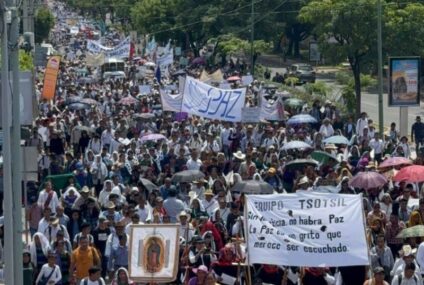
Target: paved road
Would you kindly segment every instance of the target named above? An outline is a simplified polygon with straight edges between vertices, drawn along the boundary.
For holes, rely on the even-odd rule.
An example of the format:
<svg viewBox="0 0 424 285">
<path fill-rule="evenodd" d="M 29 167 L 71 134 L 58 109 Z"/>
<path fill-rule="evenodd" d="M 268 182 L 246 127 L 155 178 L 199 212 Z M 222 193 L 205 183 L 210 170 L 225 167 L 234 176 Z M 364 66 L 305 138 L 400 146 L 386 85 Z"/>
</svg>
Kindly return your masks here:
<svg viewBox="0 0 424 285">
<path fill-rule="evenodd" d="M 362 111 L 367 112 L 369 116 L 374 122 L 378 124 L 379 120 L 378 115 L 378 94 L 373 92 L 362 92 L 362 100 L 361 107 Z M 392 122 L 395 122 L 399 127 L 399 107 L 388 107 L 388 95 L 384 94 L 383 98 L 384 110 L 383 108 L 384 125 L 389 127 Z M 424 116 L 424 103 L 419 107 L 408 107 L 408 135 L 411 127 L 414 122 L 417 115 Z M 341 86 L 336 84 L 335 80 L 330 77 L 327 73 L 318 72 L 317 77 L 317 81 L 323 81 L 330 85 L 333 91 L 334 95 L 339 94 Z M 279 61 L 268 59 L 262 59 L 263 63 L 270 67 L 272 72 L 272 76 L 277 72 L 282 73 L 286 73 L 286 68 L 282 67 L 283 64 L 281 60 Z"/>
</svg>

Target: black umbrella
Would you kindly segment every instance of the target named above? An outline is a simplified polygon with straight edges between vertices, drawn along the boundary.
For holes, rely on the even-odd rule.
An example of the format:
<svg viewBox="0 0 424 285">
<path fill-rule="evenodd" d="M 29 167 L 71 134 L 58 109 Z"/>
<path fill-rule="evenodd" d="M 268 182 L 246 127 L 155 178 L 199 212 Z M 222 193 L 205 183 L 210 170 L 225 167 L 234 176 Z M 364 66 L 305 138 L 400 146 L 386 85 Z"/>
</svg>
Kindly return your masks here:
<svg viewBox="0 0 424 285">
<path fill-rule="evenodd" d="M 159 187 L 149 180 L 144 178 L 140 178 L 140 181 L 146 189 L 150 192 L 151 192 L 155 190 L 159 189 Z"/>
<path fill-rule="evenodd" d="M 205 174 L 202 172 L 198 170 L 185 170 L 174 174 L 172 178 L 172 182 L 174 183 L 178 183 L 185 182 L 189 183 L 195 180 L 200 179 L 205 177 Z"/>
<path fill-rule="evenodd" d="M 274 188 L 269 184 L 265 182 L 256 180 L 247 180 L 245 181 L 241 181 L 235 184 L 231 189 L 232 192 L 236 192 L 248 194 L 271 194 L 274 192 Z"/>
<path fill-rule="evenodd" d="M 315 160 L 311 159 L 298 159 L 287 163 L 285 166 L 286 169 L 296 170 L 297 169 L 302 169 L 306 166 L 309 166 L 318 167 L 319 164 L 320 163 Z"/>
</svg>

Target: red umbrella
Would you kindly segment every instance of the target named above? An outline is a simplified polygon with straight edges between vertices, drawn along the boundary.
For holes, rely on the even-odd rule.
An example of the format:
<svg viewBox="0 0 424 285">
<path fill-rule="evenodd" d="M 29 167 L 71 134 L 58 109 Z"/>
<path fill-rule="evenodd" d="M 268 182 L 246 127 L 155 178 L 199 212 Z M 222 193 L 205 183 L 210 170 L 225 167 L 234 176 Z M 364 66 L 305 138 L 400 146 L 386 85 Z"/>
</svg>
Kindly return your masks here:
<svg viewBox="0 0 424 285">
<path fill-rule="evenodd" d="M 365 172 L 361 172 L 354 176 L 350 181 L 350 186 L 357 188 L 365 189 L 366 190 L 374 188 L 378 188 L 386 184 L 387 182 L 387 178 L 381 174 L 377 172 L 371 171 L 367 171 Z"/>
<path fill-rule="evenodd" d="M 238 76 L 232 76 L 228 78 L 227 77 L 227 81 L 230 81 L 228 82 L 233 81 L 239 81 L 242 79 Z"/>
<path fill-rule="evenodd" d="M 418 165 L 413 165 L 402 168 L 394 177 L 393 180 L 396 181 L 420 182 L 424 182 L 424 166 Z"/>
<path fill-rule="evenodd" d="M 383 161 L 379 166 L 379 168 L 383 168 L 392 167 L 403 165 L 411 165 L 412 163 L 412 161 L 406 158 L 402 157 L 392 157 Z"/>
<path fill-rule="evenodd" d="M 135 104 L 139 101 L 138 100 L 131 96 L 127 96 L 127 97 L 122 98 L 118 103 L 122 105 L 130 105 Z"/>
</svg>

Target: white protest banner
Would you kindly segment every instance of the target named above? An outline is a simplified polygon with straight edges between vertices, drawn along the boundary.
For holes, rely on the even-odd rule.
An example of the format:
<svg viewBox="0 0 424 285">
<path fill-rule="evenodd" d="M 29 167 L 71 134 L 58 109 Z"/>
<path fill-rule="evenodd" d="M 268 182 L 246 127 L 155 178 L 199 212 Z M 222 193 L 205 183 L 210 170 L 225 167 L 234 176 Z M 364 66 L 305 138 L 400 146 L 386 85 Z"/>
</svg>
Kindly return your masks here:
<svg viewBox="0 0 424 285">
<path fill-rule="evenodd" d="M 171 48 L 170 52 L 164 54 L 156 59 L 156 63 L 158 67 L 159 65 L 161 68 L 162 69 L 168 66 L 173 64 L 173 52 Z"/>
<path fill-rule="evenodd" d="M 254 80 L 252 75 L 244 75 L 246 76 L 242 76 L 241 80 L 243 85 L 247 85 L 251 84 Z"/>
<path fill-rule="evenodd" d="M 242 120 L 241 111 L 245 104 L 246 89 L 241 89 L 225 90 L 213 87 L 191 77 L 186 77 L 183 97 L 182 112 L 186 112 L 193 115 L 211 119 L 216 119 L 224 121 L 239 122 Z"/>
<path fill-rule="evenodd" d="M 162 106 L 163 111 L 181 112 L 181 108 L 183 97 L 183 95 L 181 94 L 172 95 L 166 90 L 161 89 L 160 91 Z"/>
<path fill-rule="evenodd" d="M 259 107 L 246 107 L 242 108 L 242 122 L 245 123 L 256 123 L 260 121 L 260 112 Z"/>
<path fill-rule="evenodd" d="M 139 93 L 142 95 L 147 95 L 151 93 L 151 86 L 149 85 L 139 85 Z"/>
<path fill-rule="evenodd" d="M 114 47 L 107 47 L 102 45 L 98 42 L 92 40 L 88 40 L 87 43 L 87 50 L 95 54 L 102 52 L 103 52 L 106 57 L 113 57 L 122 58 L 129 57 L 131 46 L 130 36 L 125 39 L 121 43 Z"/>
<path fill-rule="evenodd" d="M 220 89 L 231 89 L 231 84 L 229 83 L 220 83 L 219 86 Z"/>
<path fill-rule="evenodd" d="M 284 116 L 284 108 L 282 100 L 279 96 L 277 100 L 276 100 L 272 102 L 268 101 L 265 97 L 262 91 L 260 95 L 261 96 L 260 101 L 260 119 L 274 121 L 279 121 L 283 120 Z"/>
<path fill-rule="evenodd" d="M 260 195 L 247 195 L 245 213 L 245 228 L 248 251 L 248 265 L 262 263 L 266 264 L 296 266 L 319 267 L 336 267 L 345 266 L 368 265 L 369 263 L 363 213 L 362 195 L 336 194 L 308 192 L 304 191 L 292 194 Z"/>
</svg>

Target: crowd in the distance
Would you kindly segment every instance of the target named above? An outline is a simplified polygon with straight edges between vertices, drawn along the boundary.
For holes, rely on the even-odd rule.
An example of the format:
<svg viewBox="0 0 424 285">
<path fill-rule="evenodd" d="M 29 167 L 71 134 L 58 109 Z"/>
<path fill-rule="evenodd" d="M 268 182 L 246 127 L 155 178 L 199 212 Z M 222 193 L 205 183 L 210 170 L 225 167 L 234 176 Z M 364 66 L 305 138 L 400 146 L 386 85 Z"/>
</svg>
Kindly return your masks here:
<svg viewBox="0 0 424 285">
<path fill-rule="evenodd" d="M 422 198 L 421 184 L 408 181 L 392 182 L 391 176 L 404 165 L 382 170 L 378 164 L 392 157 L 411 158 L 411 145 L 407 137 L 400 138 L 394 122 L 385 134 L 379 134 L 365 112 L 357 120 L 340 112 L 332 102 L 316 100 L 312 106 L 284 107 L 289 116 L 306 112 L 316 119 L 316 124 L 287 124 L 286 120 L 274 122 L 265 121 L 254 124 L 232 123 L 189 116 L 176 121 L 174 113 L 162 112 L 159 90 L 167 85 L 178 85 L 177 77 L 170 75 L 159 82 L 154 78 L 136 78 L 130 74 L 139 63 L 129 60 L 128 79 L 83 83 L 81 69 L 93 72 L 85 63 L 85 36 L 69 36 L 58 32 L 52 40 L 56 48 L 63 52 L 55 101 L 47 101 L 40 98 L 39 116 L 35 121 L 26 145 L 39 147 L 39 178 L 35 185 L 41 190 L 35 195 L 30 195 L 26 212 L 31 239 L 24 253 L 24 284 L 135 284 L 128 276 L 129 233 L 131 225 L 154 223 L 180 225 L 179 271 L 176 284 L 202 285 L 228 281 L 227 275 L 233 277 L 236 283 L 244 283 L 249 276 L 253 284 L 388 284 L 421 284 L 424 271 L 424 245 L 419 237 L 404 239 L 395 237 L 406 227 L 424 224 L 424 198 L 413 204 L 414 198 Z M 276 193 L 303 191 L 319 191 L 323 185 L 332 187 L 336 193 L 353 194 L 363 192 L 372 275 L 365 266 L 330 268 L 299 268 L 257 264 L 247 273 L 243 220 L 244 193 L 230 190 L 241 180 L 258 180 L 271 185 Z M 363 171 L 380 171 L 388 177 L 388 183 L 373 189 L 352 188 L 350 184 L 352 177 Z M 420 148 L 424 135 L 424 125 L 418 116 L 412 131 L 412 138 L 416 143 L 416 164 L 423 165 Z M 316 165 L 312 162 L 296 167 L 288 163 L 300 158 L 309 159 L 312 151 L 322 151 L 327 158 Z M 61 3 L 51 2 L 58 25 L 66 23 L 66 16 L 70 14 Z M 255 80 L 248 88 L 249 104 L 255 104 L 263 84 Z M 240 74 L 240 65 L 231 63 L 221 67 L 226 75 Z M 307 148 L 283 149 L 291 141 L 299 141 L 309 144 Z M 139 94 L 139 85 L 150 84 L 151 94 Z M 187 74 L 197 75 L 203 66 L 186 67 Z M 330 143 L 323 142 L 337 135 L 346 137 L 346 141 Z M 186 170 L 193 170 L 194 176 L 174 176 Z M 43 82 L 41 78 L 37 84 L 38 97 L 42 94 Z M 134 103 L 121 100 L 130 95 L 135 99 Z M 76 102 L 86 102 L 78 108 L 69 107 Z"/>
</svg>

